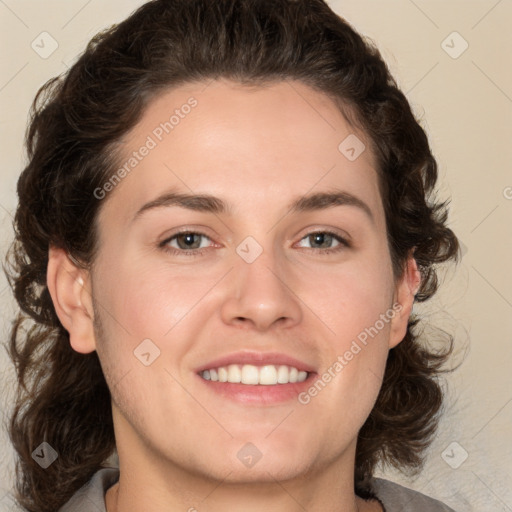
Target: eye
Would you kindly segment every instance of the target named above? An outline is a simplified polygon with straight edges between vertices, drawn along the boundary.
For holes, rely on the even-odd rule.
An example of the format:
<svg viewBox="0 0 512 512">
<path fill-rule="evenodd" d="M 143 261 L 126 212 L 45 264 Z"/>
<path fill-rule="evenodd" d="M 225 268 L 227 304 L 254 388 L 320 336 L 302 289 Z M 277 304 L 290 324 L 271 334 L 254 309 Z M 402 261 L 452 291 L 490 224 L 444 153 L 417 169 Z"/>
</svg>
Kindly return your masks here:
<svg viewBox="0 0 512 512">
<path fill-rule="evenodd" d="M 202 253 L 202 250 L 212 246 L 213 242 L 209 237 L 202 233 L 190 231 L 175 234 L 164 240 L 158 245 L 164 250 L 176 254 L 188 254 L 193 255 Z M 334 233 L 326 231 L 318 231 L 307 235 L 299 241 L 298 246 L 302 248 L 310 249 L 314 251 L 319 251 L 323 253 L 336 252 L 350 246 L 349 242 L 342 237 Z"/>
<path fill-rule="evenodd" d="M 173 252 L 194 251 L 206 248 L 211 245 L 211 239 L 202 233 L 192 232 L 183 232 L 174 235 L 161 242 L 160 246 L 165 249 Z"/>
<path fill-rule="evenodd" d="M 315 250 L 319 250 L 323 252 L 333 252 L 349 246 L 349 244 L 345 239 L 338 235 L 327 231 L 320 231 L 318 232 L 310 233 L 301 240 L 298 245 L 299 247 L 308 248 Z"/>
</svg>

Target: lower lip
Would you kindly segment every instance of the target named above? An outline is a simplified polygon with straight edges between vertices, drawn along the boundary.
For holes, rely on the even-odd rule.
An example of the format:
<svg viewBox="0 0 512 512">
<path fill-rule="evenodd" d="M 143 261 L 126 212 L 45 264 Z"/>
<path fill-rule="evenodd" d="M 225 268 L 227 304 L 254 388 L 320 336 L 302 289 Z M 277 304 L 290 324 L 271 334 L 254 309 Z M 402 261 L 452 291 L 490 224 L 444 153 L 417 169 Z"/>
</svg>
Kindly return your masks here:
<svg viewBox="0 0 512 512">
<path fill-rule="evenodd" d="M 306 380 L 302 382 L 284 384 L 268 385 L 248 385 L 237 383 L 222 382 L 207 380 L 198 375 L 198 378 L 212 391 L 228 399 L 241 403 L 269 405 L 277 404 L 287 402 L 291 400 L 297 400 L 298 395 L 306 390 L 312 383 L 316 374 L 312 372 L 308 376 Z"/>
</svg>

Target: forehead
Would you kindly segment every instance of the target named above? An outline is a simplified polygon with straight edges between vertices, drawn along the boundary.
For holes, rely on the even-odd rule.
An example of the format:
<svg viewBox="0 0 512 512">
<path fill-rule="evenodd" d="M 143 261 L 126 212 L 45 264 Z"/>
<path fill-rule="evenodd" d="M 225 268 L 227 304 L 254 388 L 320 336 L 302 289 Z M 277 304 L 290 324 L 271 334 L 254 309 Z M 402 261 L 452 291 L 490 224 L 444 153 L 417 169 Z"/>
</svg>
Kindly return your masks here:
<svg viewBox="0 0 512 512">
<path fill-rule="evenodd" d="M 317 189 L 341 188 L 379 206 L 380 198 L 376 169 L 368 138 L 348 122 L 331 99 L 299 82 L 280 82 L 251 88 L 224 79 L 208 83 L 187 84 L 161 94 L 149 104 L 139 122 L 121 141 L 117 167 L 123 176 L 115 185 L 103 208 L 106 212 L 116 207 L 116 217 L 127 222 L 138 207 L 166 189 L 178 189 L 188 193 L 205 193 L 223 198 L 236 209 L 273 204 L 278 208 L 291 199 Z"/>
</svg>

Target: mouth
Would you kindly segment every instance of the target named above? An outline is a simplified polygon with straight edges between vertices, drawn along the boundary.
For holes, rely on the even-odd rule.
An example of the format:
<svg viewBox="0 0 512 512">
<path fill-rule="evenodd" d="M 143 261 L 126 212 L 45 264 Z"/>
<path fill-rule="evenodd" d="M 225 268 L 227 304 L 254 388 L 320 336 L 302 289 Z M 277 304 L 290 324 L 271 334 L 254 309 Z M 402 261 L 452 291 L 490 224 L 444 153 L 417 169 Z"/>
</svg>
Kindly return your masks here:
<svg viewBox="0 0 512 512">
<path fill-rule="evenodd" d="M 241 351 L 209 362 L 196 369 L 197 376 L 211 395 L 220 397 L 243 405 L 267 405 L 282 404 L 297 400 L 297 396 L 311 385 L 316 375 L 315 367 L 309 365 L 300 360 L 285 354 L 273 353 L 260 353 L 252 351 Z"/>
<path fill-rule="evenodd" d="M 310 373 L 292 366 L 284 365 L 268 365 L 258 366 L 250 364 L 231 364 L 227 366 L 221 366 L 204 370 L 199 373 L 202 378 L 207 381 L 236 384 L 241 384 L 251 386 L 259 385 L 264 386 L 270 386 L 300 383 L 305 381 L 308 377 Z"/>
</svg>

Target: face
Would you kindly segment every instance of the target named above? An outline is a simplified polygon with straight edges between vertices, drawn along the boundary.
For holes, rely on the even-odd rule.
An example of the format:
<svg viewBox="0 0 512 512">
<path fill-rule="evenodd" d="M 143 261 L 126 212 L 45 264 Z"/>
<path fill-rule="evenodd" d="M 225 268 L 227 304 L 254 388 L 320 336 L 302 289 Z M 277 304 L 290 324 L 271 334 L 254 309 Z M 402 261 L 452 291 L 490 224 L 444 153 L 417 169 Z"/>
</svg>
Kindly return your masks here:
<svg viewBox="0 0 512 512">
<path fill-rule="evenodd" d="M 119 456 L 138 461 L 141 467 L 173 467 L 194 474 L 235 481 L 285 479 L 318 471 L 333 464 L 353 466 L 356 435 L 371 411 L 380 387 L 388 349 L 402 339 L 406 322 L 402 306 L 397 306 L 404 283 L 394 279 L 388 247 L 384 213 L 374 160 L 364 134 L 356 132 L 327 97 L 299 83 L 282 83 L 251 89 L 224 80 L 208 84 L 190 84 L 165 93 L 151 103 L 138 124 L 121 143 L 119 182 L 112 178 L 97 220 L 99 253 L 87 281 L 94 305 L 94 335 L 84 341 L 70 333 L 72 346 L 79 351 L 97 350 L 112 396 Z"/>
</svg>

